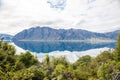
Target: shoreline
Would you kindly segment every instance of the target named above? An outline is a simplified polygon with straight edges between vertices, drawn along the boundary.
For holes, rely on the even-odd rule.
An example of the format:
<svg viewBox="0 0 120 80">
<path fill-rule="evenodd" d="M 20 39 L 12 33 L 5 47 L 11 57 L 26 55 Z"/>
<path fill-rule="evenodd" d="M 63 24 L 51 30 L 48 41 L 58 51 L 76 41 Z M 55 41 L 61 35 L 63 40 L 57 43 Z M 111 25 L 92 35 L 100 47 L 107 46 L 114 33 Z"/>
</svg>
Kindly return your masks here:
<svg viewBox="0 0 120 80">
<path fill-rule="evenodd" d="M 27 40 L 22 39 L 24 40 L 19 40 L 17 41 L 26 42 L 81 42 L 94 43 L 109 43 L 116 42 L 116 40 L 108 39 L 93 39 L 79 40 L 29 40 L 25 39 Z"/>
</svg>

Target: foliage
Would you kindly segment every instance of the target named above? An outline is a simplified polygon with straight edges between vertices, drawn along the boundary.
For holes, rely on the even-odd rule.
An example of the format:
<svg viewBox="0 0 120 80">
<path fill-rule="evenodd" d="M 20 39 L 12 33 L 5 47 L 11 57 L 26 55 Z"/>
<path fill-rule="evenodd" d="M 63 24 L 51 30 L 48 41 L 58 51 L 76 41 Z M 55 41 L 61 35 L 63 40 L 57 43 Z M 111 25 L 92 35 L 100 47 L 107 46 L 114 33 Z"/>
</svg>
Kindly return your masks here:
<svg viewBox="0 0 120 80">
<path fill-rule="evenodd" d="M 104 51 L 96 57 L 91 57 L 88 55 L 81 57 L 74 63 L 70 63 L 66 60 L 65 56 L 63 56 L 56 58 L 50 58 L 49 55 L 46 55 L 45 59 L 41 62 L 40 62 L 29 52 L 21 53 L 20 55 L 16 55 L 15 47 L 5 42 L 0 42 L 0 80 L 117 80 L 115 79 L 119 80 L 120 76 L 120 34 L 118 37 L 116 48 L 113 50 Z"/>
<path fill-rule="evenodd" d="M 117 40 L 116 48 L 115 49 L 114 54 L 114 58 L 116 61 L 120 61 L 120 35 L 119 33 Z"/>
<path fill-rule="evenodd" d="M 28 50 L 27 52 L 23 53 L 22 52 L 19 56 L 19 61 L 23 63 L 25 63 L 23 64 L 27 67 L 29 67 L 39 62 L 38 61 Z"/>
</svg>

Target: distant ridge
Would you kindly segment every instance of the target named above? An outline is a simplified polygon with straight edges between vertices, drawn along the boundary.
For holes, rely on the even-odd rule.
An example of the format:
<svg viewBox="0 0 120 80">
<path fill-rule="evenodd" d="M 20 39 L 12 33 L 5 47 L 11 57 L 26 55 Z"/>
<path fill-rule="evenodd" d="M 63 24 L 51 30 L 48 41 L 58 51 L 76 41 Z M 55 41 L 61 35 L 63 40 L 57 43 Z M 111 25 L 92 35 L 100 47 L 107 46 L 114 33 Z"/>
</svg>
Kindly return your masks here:
<svg viewBox="0 0 120 80">
<path fill-rule="evenodd" d="M 11 41 L 13 37 L 13 36 L 8 34 L 4 34 L 0 33 L 0 39 L 3 38 L 4 38 L 4 41 Z"/>
<path fill-rule="evenodd" d="M 91 32 L 86 30 L 78 29 L 55 29 L 48 27 L 32 27 L 34 28 L 27 29 L 20 32 L 13 37 L 14 42 L 16 40 L 83 40 L 95 38 L 100 39 L 111 39 L 115 40 L 117 37 L 117 36 L 120 32 L 120 30 L 114 31 L 115 32 L 101 33 Z"/>
</svg>

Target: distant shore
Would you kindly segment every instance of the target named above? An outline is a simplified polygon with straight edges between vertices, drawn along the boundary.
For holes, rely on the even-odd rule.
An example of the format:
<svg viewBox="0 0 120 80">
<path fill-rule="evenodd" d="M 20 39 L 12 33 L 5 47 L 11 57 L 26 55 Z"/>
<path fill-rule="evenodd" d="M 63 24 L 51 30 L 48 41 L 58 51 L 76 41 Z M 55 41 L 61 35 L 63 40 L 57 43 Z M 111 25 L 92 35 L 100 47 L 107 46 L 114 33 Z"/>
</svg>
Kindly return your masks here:
<svg viewBox="0 0 120 80">
<path fill-rule="evenodd" d="M 28 39 L 30 40 L 24 39 L 23 40 L 19 40 L 17 41 L 30 42 L 82 42 L 95 43 L 107 43 L 116 42 L 116 40 L 108 39 L 93 39 L 79 40 L 32 40 Z"/>
</svg>

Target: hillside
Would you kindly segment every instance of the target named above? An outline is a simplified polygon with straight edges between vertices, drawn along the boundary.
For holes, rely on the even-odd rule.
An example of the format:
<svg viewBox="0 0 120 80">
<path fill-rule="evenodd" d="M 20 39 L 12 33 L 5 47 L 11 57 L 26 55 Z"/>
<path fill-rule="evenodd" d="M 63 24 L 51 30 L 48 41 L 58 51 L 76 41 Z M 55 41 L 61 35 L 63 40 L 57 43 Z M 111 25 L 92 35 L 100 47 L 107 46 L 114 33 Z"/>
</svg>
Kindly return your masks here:
<svg viewBox="0 0 120 80">
<path fill-rule="evenodd" d="M 21 31 L 23 32 L 20 32 L 13 37 L 13 39 L 14 41 L 19 40 L 24 40 L 22 41 L 27 40 L 83 40 L 95 38 L 102 39 L 111 39 L 115 40 L 120 31 L 116 31 L 107 33 L 100 33 L 92 32 L 80 29 L 55 29 L 47 27 L 35 27 L 33 28 L 28 29 Z"/>
<path fill-rule="evenodd" d="M 0 38 L 4 38 L 5 41 L 11 41 L 13 37 L 12 35 L 6 34 L 0 34 Z"/>
</svg>

